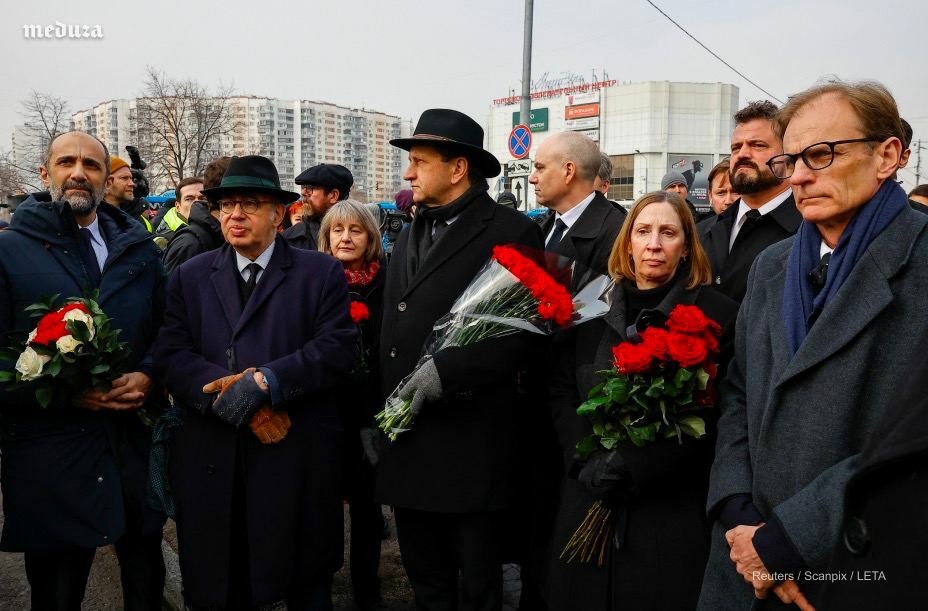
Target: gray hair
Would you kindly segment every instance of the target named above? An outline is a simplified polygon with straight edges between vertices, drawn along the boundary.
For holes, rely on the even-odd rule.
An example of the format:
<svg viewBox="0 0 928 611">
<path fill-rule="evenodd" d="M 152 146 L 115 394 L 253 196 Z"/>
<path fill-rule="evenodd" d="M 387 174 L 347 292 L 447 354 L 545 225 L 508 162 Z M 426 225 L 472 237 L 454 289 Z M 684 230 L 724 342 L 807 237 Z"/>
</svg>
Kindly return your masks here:
<svg viewBox="0 0 928 611">
<path fill-rule="evenodd" d="M 598 178 L 603 182 L 611 182 L 614 167 L 611 159 L 604 151 L 601 155 L 601 161 L 598 173 Z"/>
<path fill-rule="evenodd" d="M 577 132 L 567 131 L 555 134 L 549 139 L 555 147 L 555 156 L 560 158 L 562 162 L 573 162 L 577 169 L 577 173 L 579 177 L 592 182 L 599 174 L 602 162 L 602 157 L 598 146 L 591 138 Z"/>
<path fill-rule="evenodd" d="M 381 235 L 378 224 L 370 210 L 365 205 L 354 199 L 346 199 L 338 202 L 327 211 L 322 220 L 319 232 L 318 243 L 318 251 L 328 254 L 332 254 L 330 235 L 332 227 L 338 224 L 346 225 L 357 222 L 368 235 L 368 245 L 363 257 L 366 264 L 382 259 L 384 255 Z"/>
</svg>

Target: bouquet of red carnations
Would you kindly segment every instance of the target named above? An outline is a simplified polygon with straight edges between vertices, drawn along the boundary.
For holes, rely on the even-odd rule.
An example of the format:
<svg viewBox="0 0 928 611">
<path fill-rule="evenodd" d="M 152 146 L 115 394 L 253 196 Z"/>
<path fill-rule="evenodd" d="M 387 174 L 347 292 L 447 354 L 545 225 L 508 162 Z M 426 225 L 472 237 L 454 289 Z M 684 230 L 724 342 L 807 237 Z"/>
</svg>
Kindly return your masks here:
<svg viewBox="0 0 928 611">
<path fill-rule="evenodd" d="M 31 305 L 26 308 L 38 322 L 21 346 L 0 350 L 0 359 L 16 362 L 13 371 L 0 371 L 0 382 L 14 388 L 30 382 L 34 387 L 36 401 L 43 407 L 49 407 L 57 390 L 72 394 L 92 389 L 109 391 L 111 381 L 120 375 L 122 365 L 128 355 L 127 343 L 118 341 L 119 330 L 111 328 L 111 321 L 93 298 L 68 298 L 63 307 L 54 308 L 59 296 L 55 295 L 46 301 Z"/>
<path fill-rule="evenodd" d="M 565 258 L 552 257 L 515 245 L 495 246 L 490 260 L 453 304 L 451 311 L 436 322 L 426 350 L 417 367 L 437 352 L 448 347 L 468 346 L 481 341 L 525 331 L 548 335 L 557 329 L 566 328 L 605 314 L 609 310 L 604 297 L 613 282 L 605 276 L 596 276 L 571 293 L 571 278 L 582 277 L 578 266 Z M 379 426 L 393 441 L 412 424 L 413 416 L 410 410 L 410 401 L 398 398 L 401 390 L 413 373 L 402 381 L 386 401 L 385 408 L 376 416 Z"/>
<path fill-rule="evenodd" d="M 695 306 L 677 305 L 668 316 L 666 328 L 649 327 L 641 333 L 639 342 L 623 342 L 613 348 L 614 369 L 599 372 L 606 380 L 590 390 L 588 400 L 579 406 L 577 414 L 589 417 L 593 424 L 591 434 L 578 443 L 577 450 L 582 457 L 600 449 L 611 450 L 624 440 L 639 446 L 662 439 L 675 438 L 682 444 L 684 436 L 699 438 L 705 434 L 705 422 L 700 413 L 707 407 L 714 405 L 717 398 L 714 384 L 720 327 Z M 594 556 L 602 566 L 607 545 L 612 536 L 612 510 L 600 501 L 596 501 L 561 553 L 568 562 L 579 556 L 581 562 L 589 562 Z"/>
</svg>

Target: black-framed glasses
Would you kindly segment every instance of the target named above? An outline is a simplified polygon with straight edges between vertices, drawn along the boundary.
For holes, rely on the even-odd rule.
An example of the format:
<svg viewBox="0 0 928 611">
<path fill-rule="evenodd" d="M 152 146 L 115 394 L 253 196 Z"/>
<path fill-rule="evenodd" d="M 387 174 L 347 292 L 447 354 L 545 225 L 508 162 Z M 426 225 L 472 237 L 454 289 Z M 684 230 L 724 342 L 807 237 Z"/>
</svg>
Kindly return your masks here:
<svg viewBox="0 0 928 611">
<path fill-rule="evenodd" d="M 221 212 L 225 214 L 231 214 L 235 210 L 236 206 L 240 206 L 241 210 L 247 214 L 254 214 L 259 208 L 261 204 L 268 203 L 276 203 L 269 200 L 261 200 L 254 198 L 242 198 L 240 199 L 222 199 L 218 202 Z"/>
<path fill-rule="evenodd" d="M 775 156 L 768 160 L 766 164 L 776 178 L 781 179 L 790 178 L 794 173 L 796 161 L 801 158 L 806 166 L 811 170 L 821 170 L 831 165 L 834 160 L 835 146 L 841 144 L 867 142 L 879 142 L 883 140 L 872 137 L 863 137 L 865 138 L 848 139 L 836 141 L 826 141 L 812 144 L 797 154 L 786 153 Z"/>
</svg>

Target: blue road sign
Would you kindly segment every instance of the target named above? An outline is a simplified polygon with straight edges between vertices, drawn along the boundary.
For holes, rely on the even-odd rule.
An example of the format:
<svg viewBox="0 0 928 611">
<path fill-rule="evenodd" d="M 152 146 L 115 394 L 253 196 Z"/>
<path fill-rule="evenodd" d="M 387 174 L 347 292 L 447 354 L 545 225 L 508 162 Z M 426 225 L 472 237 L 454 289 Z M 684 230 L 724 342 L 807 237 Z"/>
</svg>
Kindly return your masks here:
<svg viewBox="0 0 928 611">
<path fill-rule="evenodd" d="M 529 155 L 532 142 L 532 135 L 530 129 L 524 125 L 517 125 L 511 131 L 508 142 L 509 153 L 516 159 L 522 159 Z"/>
</svg>

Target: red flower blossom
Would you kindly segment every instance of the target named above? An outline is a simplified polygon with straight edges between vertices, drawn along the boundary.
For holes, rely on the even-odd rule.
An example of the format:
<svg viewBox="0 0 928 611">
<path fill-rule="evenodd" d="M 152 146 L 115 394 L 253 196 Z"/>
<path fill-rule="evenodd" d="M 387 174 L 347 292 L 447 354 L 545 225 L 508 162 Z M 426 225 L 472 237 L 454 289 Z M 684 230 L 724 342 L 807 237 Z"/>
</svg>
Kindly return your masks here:
<svg viewBox="0 0 928 611">
<path fill-rule="evenodd" d="M 67 312 L 77 309 L 89 314 L 91 314 L 84 305 L 80 303 L 73 303 L 65 306 L 53 312 L 48 313 L 40 319 L 32 343 L 44 345 L 52 345 L 59 339 L 64 336 L 69 334 L 64 317 Z"/>
<path fill-rule="evenodd" d="M 666 360 L 668 353 L 667 342 L 668 332 L 662 328 L 656 327 L 649 327 L 640 334 L 643 341 L 644 345 L 648 346 L 653 357 L 660 360 Z"/>
<path fill-rule="evenodd" d="M 644 372 L 649 368 L 653 360 L 651 349 L 644 343 L 635 344 L 628 342 L 624 342 L 613 348 L 614 362 L 616 369 L 623 374 L 631 374 Z"/>
<path fill-rule="evenodd" d="M 708 332 L 718 336 L 720 332 L 720 326 L 709 318 L 696 306 L 676 305 L 668 317 L 667 328 L 671 331 L 695 335 L 699 335 L 705 332 Z"/>
<path fill-rule="evenodd" d="M 553 320 L 557 325 L 564 326 L 569 322 L 573 314 L 573 303 L 569 292 L 564 286 L 557 282 L 543 269 L 533 261 L 510 246 L 495 246 L 491 257 L 516 277 L 532 294 L 535 299 L 539 301 L 538 312 L 541 317 L 547 320 Z"/>
<path fill-rule="evenodd" d="M 717 376 L 717 368 L 714 362 L 708 359 L 703 365 L 703 369 L 709 376 L 710 381 L 715 379 Z"/>
<path fill-rule="evenodd" d="M 708 350 L 704 342 L 701 338 L 689 334 L 676 332 L 672 332 L 668 334 L 667 342 L 668 352 L 671 358 L 679 363 L 681 367 L 690 367 L 701 363 L 708 357 Z"/>
<path fill-rule="evenodd" d="M 356 301 L 352 301 L 350 304 L 350 316 L 355 324 L 359 324 L 361 321 L 368 320 L 370 315 L 368 307 L 362 302 Z"/>
</svg>

